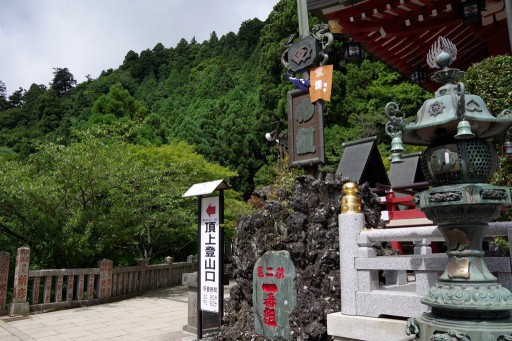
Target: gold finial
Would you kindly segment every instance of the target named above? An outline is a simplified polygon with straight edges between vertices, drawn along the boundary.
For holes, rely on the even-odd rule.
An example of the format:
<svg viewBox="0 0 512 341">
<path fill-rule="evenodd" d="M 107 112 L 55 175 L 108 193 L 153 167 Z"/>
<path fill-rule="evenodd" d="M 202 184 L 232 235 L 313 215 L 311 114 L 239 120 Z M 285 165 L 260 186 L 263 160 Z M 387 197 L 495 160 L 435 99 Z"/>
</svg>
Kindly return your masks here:
<svg viewBox="0 0 512 341">
<path fill-rule="evenodd" d="M 344 195 L 341 202 L 341 208 L 342 214 L 353 213 L 362 213 L 361 204 L 361 199 L 358 193 L 358 187 L 356 183 L 352 182 L 348 182 L 343 185 L 343 189 Z"/>
</svg>

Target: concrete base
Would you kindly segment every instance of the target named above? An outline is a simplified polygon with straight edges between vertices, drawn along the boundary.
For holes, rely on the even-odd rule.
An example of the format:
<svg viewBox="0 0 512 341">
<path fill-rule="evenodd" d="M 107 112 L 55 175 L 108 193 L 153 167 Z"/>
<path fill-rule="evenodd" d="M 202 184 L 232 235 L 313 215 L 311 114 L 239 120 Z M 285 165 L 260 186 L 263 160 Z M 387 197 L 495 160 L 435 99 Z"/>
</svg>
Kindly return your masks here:
<svg viewBox="0 0 512 341">
<path fill-rule="evenodd" d="M 8 312 L 9 316 L 17 316 L 22 315 L 24 316 L 29 315 L 30 311 L 30 306 L 28 302 L 23 302 L 25 303 L 13 303 L 9 304 L 9 307 Z"/>
<path fill-rule="evenodd" d="M 394 341 L 411 339 L 405 333 L 406 321 L 383 318 L 376 318 L 357 316 L 344 315 L 339 312 L 327 315 L 327 331 L 328 335 L 333 336 L 335 341 L 350 340 L 378 341 L 387 340 Z"/>
</svg>

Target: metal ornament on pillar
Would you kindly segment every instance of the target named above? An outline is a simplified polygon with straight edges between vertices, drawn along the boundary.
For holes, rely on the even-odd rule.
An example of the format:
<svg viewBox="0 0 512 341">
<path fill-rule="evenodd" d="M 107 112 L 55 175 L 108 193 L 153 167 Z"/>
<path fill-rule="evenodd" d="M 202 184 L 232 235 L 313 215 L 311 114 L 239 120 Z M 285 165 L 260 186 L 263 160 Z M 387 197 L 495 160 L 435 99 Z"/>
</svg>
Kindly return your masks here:
<svg viewBox="0 0 512 341">
<path fill-rule="evenodd" d="M 445 38 L 440 37 L 427 54 L 427 62 L 431 67 L 440 69 L 431 78 L 441 84 L 433 99 L 426 100 L 418 112 L 416 122 L 404 124 L 403 119 L 394 115 L 399 112 L 397 104 L 391 103 L 386 107 L 386 114 L 390 120 L 388 130 L 397 136 L 399 131 L 404 142 L 408 144 L 428 146 L 422 156 L 422 169 L 432 188 L 416 195 L 415 202 L 428 218 L 437 224 L 447 243 L 448 266 L 438 281 L 420 301 L 432 308 L 431 312 L 409 320 L 406 329 L 406 335 L 416 335 L 416 340 L 471 340 L 492 341 L 510 338 L 512 327 L 512 293 L 500 284 L 487 268 L 483 259 L 482 241 L 488 222 L 498 216 L 502 207 L 512 205 L 511 193 L 508 187 L 489 185 L 488 181 L 496 170 L 497 154 L 493 145 L 485 140 L 503 134 L 512 126 L 512 112 L 507 109 L 495 117 L 488 111 L 483 100 L 478 96 L 466 93 L 464 83 L 457 83 L 463 72 L 449 66 L 456 60 L 457 50 L 454 44 Z"/>
</svg>

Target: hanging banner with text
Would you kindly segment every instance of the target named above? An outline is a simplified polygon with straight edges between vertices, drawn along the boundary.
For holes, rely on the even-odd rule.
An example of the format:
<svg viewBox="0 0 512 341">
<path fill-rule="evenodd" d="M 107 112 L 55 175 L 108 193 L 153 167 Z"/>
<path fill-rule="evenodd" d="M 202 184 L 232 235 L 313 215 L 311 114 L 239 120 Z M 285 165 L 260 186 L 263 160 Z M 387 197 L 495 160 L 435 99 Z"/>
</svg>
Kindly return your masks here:
<svg viewBox="0 0 512 341">
<path fill-rule="evenodd" d="M 220 238 L 219 197 L 208 197 L 201 199 L 201 212 L 200 216 L 201 222 L 200 245 L 200 257 L 201 263 L 199 268 L 201 281 L 200 286 L 200 294 L 198 301 L 202 311 L 219 312 L 220 275 L 221 266 L 219 254 L 221 250 L 220 243 Z"/>
<path fill-rule="evenodd" d="M 312 103 L 320 99 L 326 101 L 330 101 L 331 97 L 332 82 L 333 72 L 333 65 L 325 65 L 314 68 L 310 70 L 310 85 L 309 89 L 310 99 Z"/>
</svg>

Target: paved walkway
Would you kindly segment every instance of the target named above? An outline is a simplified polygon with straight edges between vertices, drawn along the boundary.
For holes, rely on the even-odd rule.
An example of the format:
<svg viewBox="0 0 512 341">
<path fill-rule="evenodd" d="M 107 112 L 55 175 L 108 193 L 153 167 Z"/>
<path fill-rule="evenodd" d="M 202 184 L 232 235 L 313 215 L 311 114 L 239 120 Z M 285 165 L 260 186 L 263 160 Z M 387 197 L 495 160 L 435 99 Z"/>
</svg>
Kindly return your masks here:
<svg viewBox="0 0 512 341">
<path fill-rule="evenodd" d="M 178 288 L 165 289 L 146 293 L 142 296 L 113 303 L 32 315 L 18 319 L 8 318 L 0 319 L 0 340 L 5 341 L 33 340 L 42 341 L 75 340 L 85 341 L 102 340 L 121 340 L 132 341 L 145 340 L 186 341 L 195 340 L 195 335 L 181 330 L 187 322 L 187 315 L 188 307 L 186 291 L 186 287 L 176 287 Z"/>
</svg>

